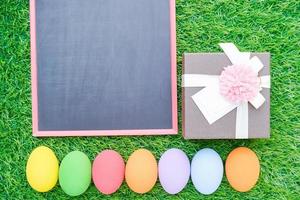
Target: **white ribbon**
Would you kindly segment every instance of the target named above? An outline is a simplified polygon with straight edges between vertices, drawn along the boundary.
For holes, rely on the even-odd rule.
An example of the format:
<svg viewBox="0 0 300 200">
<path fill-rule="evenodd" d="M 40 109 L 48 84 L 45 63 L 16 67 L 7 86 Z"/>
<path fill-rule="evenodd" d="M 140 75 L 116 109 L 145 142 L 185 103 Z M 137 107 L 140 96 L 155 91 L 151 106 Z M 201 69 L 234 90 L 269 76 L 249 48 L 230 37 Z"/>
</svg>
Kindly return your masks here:
<svg viewBox="0 0 300 200">
<path fill-rule="evenodd" d="M 204 87 L 204 88 L 192 96 L 192 99 L 203 114 L 210 125 L 227 114 L 236 108 L 237 108 L 236 119 L 236 138 L 241 139 L 248 138 L 248 102 L 237 103 L 233 103 L 228 101 L 220 94 L 219 85 L 219 76 L 215 75 L 193 74 L 184 74 L 182 77 L 182 87 Z M 257 74 L 264 67 L 262 63 L 257 56 L 250 58 L 250 52 L 240 52 L 236 46 L 232 43 L 221 43 L 220 46 L 229 59 L 233 64 L 248 64 Z M 257 109 L 265 102 L 265 99 L 261 93 L 259 92 L 249 103 Z M 266 76 L 261 76 L 260 79 L 261 80 L 260 85 L 261 88 L 270 88 L 270 75 Z"/>
</svg>

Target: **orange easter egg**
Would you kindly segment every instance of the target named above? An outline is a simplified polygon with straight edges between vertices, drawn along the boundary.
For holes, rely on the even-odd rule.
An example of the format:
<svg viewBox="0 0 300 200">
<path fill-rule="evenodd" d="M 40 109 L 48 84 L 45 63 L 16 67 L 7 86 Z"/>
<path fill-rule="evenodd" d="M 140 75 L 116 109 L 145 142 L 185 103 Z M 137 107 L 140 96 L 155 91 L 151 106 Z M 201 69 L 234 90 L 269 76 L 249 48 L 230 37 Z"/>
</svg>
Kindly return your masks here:
<svg viewBox="0 0 300 200">
<path fill-rule="evenodd" d="M 157 163 L 155 158 L 151 152 L 145 149 L 139 149 L 132 153 L 127 162 L 125 172 L 125 177 L 127 184 L 131 190 L 135 191 L 134 192 L 142 194 L 147 192 L 151 190 L 155 184 L 157 180 L 158 172 L 157 167 Z"/>
<path fill-rule="evenodd" d="M 258 157 L 257 156 L 253 151 L 248 148 L 244 147 L 239 147 L 230 152 L 230 153 L 227 158 L 225 166 L 226 178 L 227 176 L 228 181 L 232 187 L 236 190 L 240 192 L 246 192 L 252 189 L 255 185 L 259 177 L 260 170 L 260 166 Z"/>
</svg>

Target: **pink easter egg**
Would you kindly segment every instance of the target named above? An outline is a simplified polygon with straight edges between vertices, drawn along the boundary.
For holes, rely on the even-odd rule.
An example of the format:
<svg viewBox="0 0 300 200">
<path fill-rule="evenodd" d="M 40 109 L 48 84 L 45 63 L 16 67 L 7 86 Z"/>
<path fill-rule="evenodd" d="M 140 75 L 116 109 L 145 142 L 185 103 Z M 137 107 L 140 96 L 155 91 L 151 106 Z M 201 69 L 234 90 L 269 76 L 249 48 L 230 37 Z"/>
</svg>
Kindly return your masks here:
<svg viewBox="0 0 300 200">
<path fill-rule="evenodd" d="M 92 175 L 93 181 L 96 187 L 101 193 L 106 194 L 111 194 L 117 191 L 121 185 L 124 179 L 125 165 L 123 159 L 119 153 L 115 151 L 111 150 L 105 150 L 98 154 L 93 163 L 92 170 Z"/>
</svg>

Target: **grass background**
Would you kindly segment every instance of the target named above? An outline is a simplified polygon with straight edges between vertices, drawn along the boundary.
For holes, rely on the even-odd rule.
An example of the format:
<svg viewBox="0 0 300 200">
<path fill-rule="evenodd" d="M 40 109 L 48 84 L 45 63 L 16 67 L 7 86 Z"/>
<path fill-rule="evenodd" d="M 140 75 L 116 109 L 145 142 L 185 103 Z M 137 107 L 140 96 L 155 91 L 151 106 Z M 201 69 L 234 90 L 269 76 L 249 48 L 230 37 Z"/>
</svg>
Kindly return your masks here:
<svg viewBox="0 0 300 200">
<path fill-rule="evenodd" d="M 256 152 L 261 162 L 261 175 L 256 187 L 248 193 L 240 193 L 233 190 L 224 176 L 221 186 L 214 195 L 204 196 L 197 192 L 190 181 L 187 186 L 182 192 L 175 196 L 168 195 L 157 182 L 152 191 L 144 195 L 134 194 L 124 183 L 117 193 L 110 196 L 101 195 L 93 185 L 81 196 L 76 199 L 131 199 L 135 198 L 146 199 L 273 199 L 300 199 L 300 104 L 300 54 L 299 47 L 300 33 L 300 4 L 298 0 L 281 1 L 277 0 L 241 0 L 237 1 L 227 0 L 177 0 L 176 4 L 177 14 L 177 34 L 178 88 L 178 106 L 181 107 L 181 95 L 180 80 L 182 56 L 182 52 L 219 52 L 218 42 L 234 42 L 242 50 L 262 52 L 266 51 L 271 52 L 272 58 L 271 65 L 272 85 L 271 108 L 271 138 L 254 140 L 199 140 L 187 141 L 183 139 L 181 129 L 177 136 L 121 137 L 106 137 L 38 138 L 32 137 L 31 126 L 30 54 L 29 17 L 29 5 L 28 0 L 2 0 L 0 4 L 0 199 L 68 199 L 60 187 L 56 186 L 52 191 L 44 194 L 38 193 L 31 189 L 26 181 L 25 171 L 26 161 L 32 149 L 40 145 L 46 145 L 53 149 L 61 162 L 64 156 L 71 151 L 78 150 L 85 152 L 91 160 L 103 149 L 111 148 L 119 151 L 125 160 L 135 150 L 142 147 L 151 150 L 158 160 L 163 152 L 170 148 L 175 147 L 182 149 L 187 153 L 190 159 L 200 148 L 209 147 L 215 149 L 224 160 L 232 149 L 239 146 L 248 146 Z M 181 127 L 181 114 L 179 109 L 179 119 Z"/>
</svg>

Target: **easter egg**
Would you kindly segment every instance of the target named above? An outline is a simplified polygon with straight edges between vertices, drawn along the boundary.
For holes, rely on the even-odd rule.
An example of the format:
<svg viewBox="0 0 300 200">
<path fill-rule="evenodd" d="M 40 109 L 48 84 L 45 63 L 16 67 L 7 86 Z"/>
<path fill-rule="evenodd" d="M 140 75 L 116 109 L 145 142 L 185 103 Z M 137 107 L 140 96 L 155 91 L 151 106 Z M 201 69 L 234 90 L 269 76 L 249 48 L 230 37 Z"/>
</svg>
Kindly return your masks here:
<svg viewBox="0 0 300 200">
<path fill-rule="evenodd" d="M 244 147 L 239 147 L 230 152 L 230 153 L 227 158 L 225 166 L 226 178 L 227 176 L 228 181 L 233 188 L 238 191 L 242 192 L 246 192 L 252 189 L 255 185 L 259 177 L 260 169 L 259 159 L 258 158 L 254 152 L 248 148 Z"/>
<path fill-rule="evenodd" d="M 132 153 L 127 162 L 125 170 L 125 177 L 127 184 L 131 190 L 135 191 L 134 192 L 142 194 L 147 192 L 151 190 L 155 184 L 157 179 L 157 163 L 155 158 L 151 152 L 145 149 L 139 149 Z"/>
<path fill-rule="evenodd" d="M 59 182 L 61 187 L 65 193 L 71 196 L 77 196 L 83 194 L 88 188 L 90 184 L 91 180 L 91 164 L 89 158 L 83 153 L 79 151 L 73 151 L 66 155 L 63 159 L 60 166 L 59 173 Z"/>
<path fill-rule="evenodd" d="M 40 146 L 36 148 L 35 148 L 30 155 L 26 166 L 26 174 L 27 180 L 30 186 L 35 190 L 39 192 L 45 192 L 49 191 L 56 185 L 58 178 L 58 173 L 59 163 L 57 158 L 53 151 L 49 148 L 44 146 Z"/>
<path fill-rule="evenodd" d="M 206 148 L 201 150 L 196 153 L 192 160 L 191 167 L 191 176 L 194 187 L 201 193 L 207 195 L 214 193 L 218 188 L 220 185 L 223 177 L 223 173 L 224 169 L 222 160 L 218 153 L 212 149 L 208 148 Z"/>
<path fill-rule="evenodd" d="M 172 194 L 176 194 L 180 192 L 186 185 L 189 179 L 190 173 L 190 164 L 189 160 L 187 156 L 183 151 L 179 149 L 174 148 L 166 151 L 161 157 L 158 164 L 158 168 L 159 180 L 163 188 L 167 193 Z"/>
<path fill-rule="evenodd" d="M 124 179 L 125 167 L 125 165 L 123 160 L 119 153 L 115 151 L 111 150 L 106 150 L 98 154 L 93 163 L 92 171 L 92 175 L 93 181 L 97 189 L 101 192 L 105 194 L 111 194 L 117 191 L 119 187 L 120 187 Z"/>
</svg>

